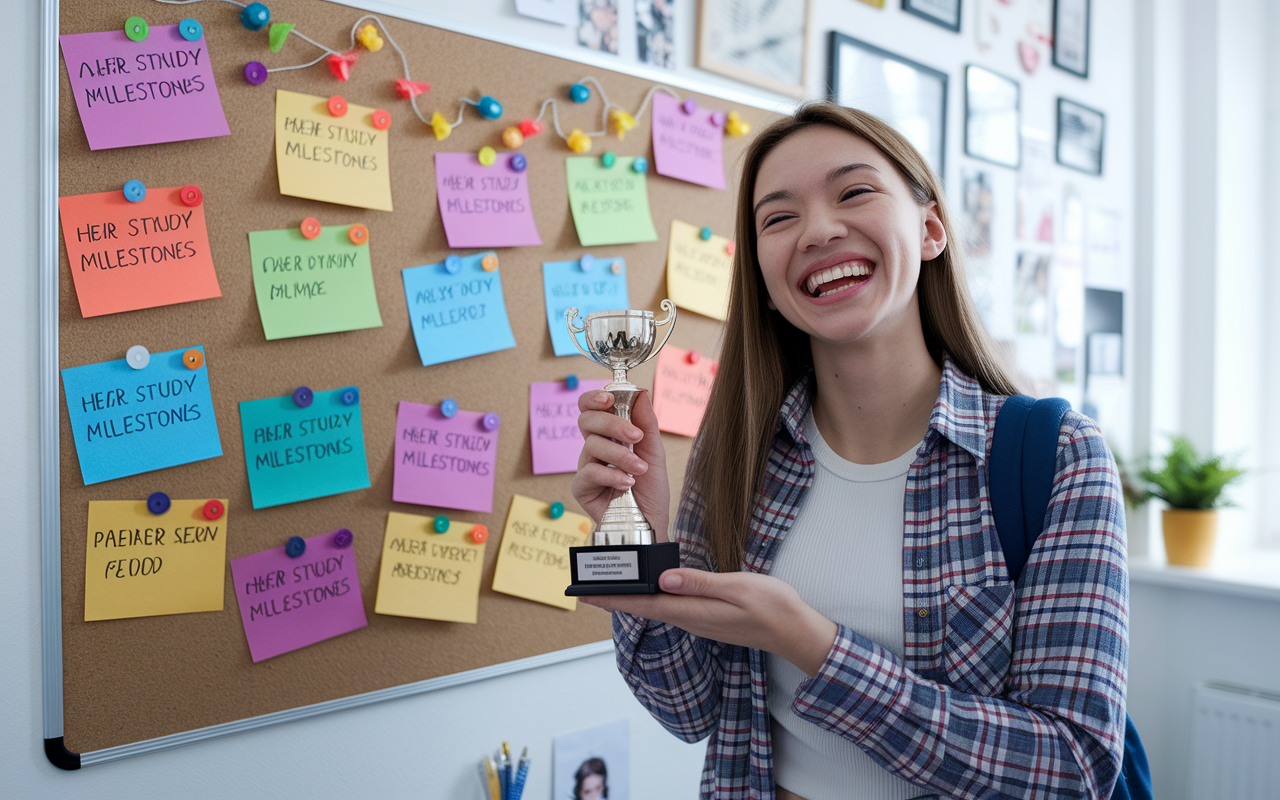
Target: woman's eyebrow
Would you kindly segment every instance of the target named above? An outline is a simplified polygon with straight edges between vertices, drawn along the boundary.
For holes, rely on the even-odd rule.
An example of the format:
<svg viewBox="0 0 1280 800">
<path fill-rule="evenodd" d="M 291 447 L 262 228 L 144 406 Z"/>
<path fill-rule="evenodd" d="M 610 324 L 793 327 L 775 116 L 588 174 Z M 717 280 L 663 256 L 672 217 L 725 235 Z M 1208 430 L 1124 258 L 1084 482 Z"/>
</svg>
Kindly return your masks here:
<svg viewBox="0 0 1280 800">
<path fill-rule="evenodd" d="M 765 195 L 755 206 L 753 210 L 753 216 L 758 215 L 761 207 L 768 203 L 779 200 L 793 199 L 794 195 L 790 192 L 786 190 L 778 190 Z"/>
<path fill-rule="evenodd" d="M 861 169 L 867 169 L 878 173 L 878 171 L 874 166 L 863 163 L 854 163 L 835 168 L 827 174 L 826 179 L 828 183 L 832 182 L 853 171 Z"/>
</svg>

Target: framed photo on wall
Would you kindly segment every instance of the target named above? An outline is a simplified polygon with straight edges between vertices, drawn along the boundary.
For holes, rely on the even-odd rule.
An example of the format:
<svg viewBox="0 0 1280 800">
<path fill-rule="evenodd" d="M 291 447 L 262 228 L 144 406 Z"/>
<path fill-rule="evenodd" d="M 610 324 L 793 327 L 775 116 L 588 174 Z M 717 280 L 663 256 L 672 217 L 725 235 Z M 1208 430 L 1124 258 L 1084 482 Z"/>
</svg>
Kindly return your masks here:
<svg viewBox="0 0 1280 800">
<path fill-rule="evenodd" d="M 1103 112 L 1060 97 L 1057 104 L 1057 128 L 1056 161 L 1061 165 L 1095 175 L 1101 175 L 1102 171 L 1105 130 L 1105 116 Z"/>
<path fill-rule="evenodd" d="M 805 48 L 809 7 L 808 0 L 699 0 L 697 67 L 785 95 L 801 97 L 805 94 Z"/>
<path fill-rule="evenodd" d="M 948 77 L 945 73 L 837 32 L 831 31 L 828 70 L 829 99 L 838 104 L 868 112 L 886 121 L 907 138 L 925 157 L 937 175 L 944 175 L 946 140 L 945 132 Z"/>
<path fill-rule="evenodd" d="M 946 28 L 956 32 L 960 32 L 961 10 L 961 0 L 902 0 L 902 6 L 903 10 Z"/>
<path fill-rule="evenodd" d="M 1084 78 L 1088 78 L 1090 0 L 1054 0 L 1053 15 L 1053 34 L 1052 61 L 1055 66 Z"/>
<path fill-rule="evenodd" d="M 1017 168 L 1020 164 L 1021 147 L 1020 130 L 1020 86 L 1015 80 L 975 65 L 967 65 L 965 76 L 965 150 L 967 155 L 1005 166 Z"/>
</svg>

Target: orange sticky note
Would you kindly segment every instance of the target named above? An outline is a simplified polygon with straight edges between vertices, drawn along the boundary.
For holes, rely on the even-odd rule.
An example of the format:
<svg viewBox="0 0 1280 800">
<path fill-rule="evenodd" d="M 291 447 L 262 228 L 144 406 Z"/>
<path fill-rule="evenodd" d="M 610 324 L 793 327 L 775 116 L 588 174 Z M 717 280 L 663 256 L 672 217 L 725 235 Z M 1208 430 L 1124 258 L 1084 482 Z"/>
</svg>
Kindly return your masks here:
<svg viewBox="0 0 1280 800">
<path fill-rule="evenodd" d="M 194 197 L 194 206 L 182 202 L 181 187 L 149 188 L 144 199 L 131 203 L 120 190 L 59 198 L 59 205 L 65 245 L 82 316 L 89 317 L 211 298 L 222 296 L 209 248 L 202 197 Z"/>
<path fill-rule="evenodd" d="M 653 392 L 653 403 L 661 431 L 692 437 L 696 436 L 708 402 L 718 362 L 704 356 L 689 357 L 694 351 L 688 351 L 668 344 L 659 352 Z"/>
</svg>

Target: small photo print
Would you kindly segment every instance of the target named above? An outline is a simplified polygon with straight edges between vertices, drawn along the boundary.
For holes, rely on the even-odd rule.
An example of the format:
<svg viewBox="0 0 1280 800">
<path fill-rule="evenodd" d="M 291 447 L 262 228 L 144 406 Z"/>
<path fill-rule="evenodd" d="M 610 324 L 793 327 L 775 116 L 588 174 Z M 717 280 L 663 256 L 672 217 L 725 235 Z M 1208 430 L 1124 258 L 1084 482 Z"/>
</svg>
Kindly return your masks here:
<svg viewBox="0 0 1280 800">
<path fill-rule="evenodd" d="M 625 719 L 603 725 L 558 736 L 553 739 L 553 800 L 629 800 L 629 721 Z"/>
<path fill-rule="evenodd" d="M 673 7 L 675 0 L 636 0 L 635 4 L 638 56 L 640 62 L 671 69 L 675 69 Z"/>
<path fill-rule="evenodd" d="M 578 32 L 579 44 L 588 48 L 614 54 L 618 54 L 618 0 L 580 0 L 580 18 Z"/>
<path fill-rule="evenodd" d="M 1021 252 L 1018 257 L 1015 280 L 1016 292 L 1016 314 L 1017 332 L 1021 334 L 1035 334 L 1044 335 L 1049 333 L 1049 276 L 1050 259 L 1048 255 L 1025 252 Z"/>
</svg>

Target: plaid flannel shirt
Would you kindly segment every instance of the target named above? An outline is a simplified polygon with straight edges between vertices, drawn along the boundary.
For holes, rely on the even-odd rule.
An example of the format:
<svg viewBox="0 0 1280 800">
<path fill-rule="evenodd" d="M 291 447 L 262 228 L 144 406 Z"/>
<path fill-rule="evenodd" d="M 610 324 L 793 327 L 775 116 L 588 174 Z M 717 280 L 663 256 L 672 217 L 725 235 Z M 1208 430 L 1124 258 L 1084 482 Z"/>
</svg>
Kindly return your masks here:
<svg viewBox="0 0 1280 800">
<path fill-rule="evenodd" d="M 1043 532 L 1035 543 L 1016 589 L 1009 580 L 990 505 L 986 464 L 997 414 L 1006 398 L 988 394 L 947 360 L 932 418 L 907 478 L 903 529 L 904 653 L 903 659 L 841 624 L 832 649 L 817 674 L 800 685 L 792 704 L 794 714 L 853 741 L 887 770 L 922 787 L 922 796 L 965 798 L 1109 798 L 1121 763 L 1125 725 L 1128 585 L 1122 497 L 1115 462 L 1093 421 L 1069 411 L 1060 428 L 1054 483 Z M 615 612 L 613 626 L 619 669 L 634 693 L 663 726 L 686 741 L 709 740 L 701 787 L 702 798 L 771 800 L 775 797 L 765 661 L 762 651 L 706 640 L 666 624 Z M 812 401 L 811 375 L 792 388 L 781 408 L 763 485 L 754 508 L 744 569 L 766 574 L 814 478 L 814 456 L 803 435 L 803 419 Z M 675 524 L 683 566 L 714 570 L 702 533 L 698 488 L 686 486 Z"/>
</svg>

